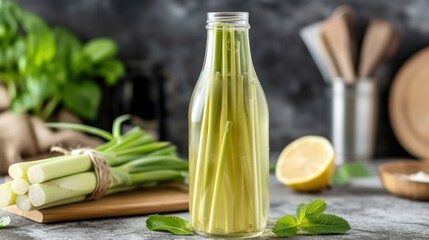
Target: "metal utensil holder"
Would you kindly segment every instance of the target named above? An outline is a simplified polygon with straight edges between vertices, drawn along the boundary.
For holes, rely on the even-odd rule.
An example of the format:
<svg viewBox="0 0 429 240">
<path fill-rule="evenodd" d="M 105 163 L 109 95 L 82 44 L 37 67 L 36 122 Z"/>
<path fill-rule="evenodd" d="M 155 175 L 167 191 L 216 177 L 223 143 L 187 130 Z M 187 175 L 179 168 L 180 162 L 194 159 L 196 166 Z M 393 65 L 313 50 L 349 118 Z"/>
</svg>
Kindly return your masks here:
<svg viewBox="0 0 429 240">
<path fill-rule="evenodd" d="M 332 114 L 331 118 L 332 126 L 331 130 L 332 136 L 332 140 L 336 155 L 336 164 L 339 165 L 349 162 L 366 162 L 373 158 L 374 155 L 378 114 L 378 88 L 377 81 L 368 78 L 356 79 L 353 84 L 347 84 L 345 80 L 341 78 L 335 78 L 332 82 Z"/>
</svg>

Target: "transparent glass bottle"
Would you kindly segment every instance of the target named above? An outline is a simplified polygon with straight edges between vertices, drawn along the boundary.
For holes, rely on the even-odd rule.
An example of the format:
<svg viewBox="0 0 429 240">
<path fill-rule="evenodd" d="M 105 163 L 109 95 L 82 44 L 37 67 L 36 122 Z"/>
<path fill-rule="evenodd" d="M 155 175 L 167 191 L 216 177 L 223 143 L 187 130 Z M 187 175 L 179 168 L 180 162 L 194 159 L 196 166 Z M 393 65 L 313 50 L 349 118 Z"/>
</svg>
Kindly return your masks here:
<svg viewBox="0 0 429 240">
<path fill-rule="evenodd" d="M 202 71 L 191 98 L 189 112 L 189 151 L 190 173 L 190 208 L 191 222 L 194 229 L 198 234 L 215 237 L 253 237 L 262 233 L 266 225 L 269 211 L 269 142 L 268 131 L 269 117 L 268 108 L 265 96 L 254 69 L 250 52 L 248 32 L 250 27 L 248 23 L 248 13 L 238 12 L 219 12 L 217 13 L 208 13 L 207 28 L 208 35 L 205 59 Z"/>
</svg>

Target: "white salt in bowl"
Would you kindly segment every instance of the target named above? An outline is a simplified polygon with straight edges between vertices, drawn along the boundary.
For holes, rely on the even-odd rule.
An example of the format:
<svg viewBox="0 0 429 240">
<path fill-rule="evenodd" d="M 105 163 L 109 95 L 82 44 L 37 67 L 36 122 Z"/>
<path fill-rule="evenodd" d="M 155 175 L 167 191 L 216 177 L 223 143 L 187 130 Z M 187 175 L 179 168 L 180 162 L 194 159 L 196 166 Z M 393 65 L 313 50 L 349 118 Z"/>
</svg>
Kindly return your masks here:
<svg viewBox="0 0 429 240">
<path fill-rule="evenodd" d="M 378 172 L 384 187 L 387 191 L 397 196 L 410 199 L 429 201 L 429 182 L 421 181 L 417 181 L 411 180 L 405 175 L 415 174 L 419 172 L 423 172 L 429 174 L 429 161 L 396 161 L 391 163 L 382 164 L 379 168 Z"/>
</svg>

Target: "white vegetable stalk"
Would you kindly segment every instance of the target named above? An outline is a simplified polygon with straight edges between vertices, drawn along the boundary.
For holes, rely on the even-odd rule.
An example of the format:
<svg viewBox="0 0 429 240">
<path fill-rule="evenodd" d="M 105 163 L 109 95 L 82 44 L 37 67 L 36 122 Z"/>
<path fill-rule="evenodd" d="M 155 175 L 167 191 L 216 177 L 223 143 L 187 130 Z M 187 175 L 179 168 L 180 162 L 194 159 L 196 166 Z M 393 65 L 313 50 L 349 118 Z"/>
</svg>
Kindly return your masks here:
<svg viewBox="0 0 429 240">
<path fill-rule="evenodd" d="M 83 172 L 89 171 L 93 169 L 92 163 L 88 155 L 70 155 L 64 156 L 56 161 L 50 161 L 35 165 L 30 167 L 27 172 L 29 181 L 33 184 L 41 183 L 47 181 L 57 178 Z"/>
<path fill-rule="evenodd" d="M 44 205 L 37 207 L 33 206 L 27 195 L 21 195 L 17 197 L 16 201 L 16 205 L 20 210 L 25 211 L 29 211 L 43 209 L 58 206 L 74 203 L 81 202 L 85 200 L 87 196 L 79 196 L 62 200 L 54 202 Z"/>
<path fill-rule="evenodd" d="M 14 179 L 18 179 L 27 177 L 27 171 L 30 167 L 43 163 L 52 161 L 56 161 L 60 159 L 64 158 L 64 156 L 58 156 L 60 157 L 55 157 L 42 160 L 25 162 L 17 163 L 10 165 L 8 171 L 9 176 L 13 178 Z"/>
<path fill-rule="evenodd" d="M 0 184 L 0 208 L 3 208 L 15 204 L 17 195 L 11 190 L 11 183 Z"/>
<path fill-rule="evenodd" d="M 26 193 L 27 192 L 30 185 L 30 184 L 27 179 L 21 178 L 19 179 L 14 179 L 11 183 L 11 190 L 16 194 L 21 195 Z"/>
</svg>

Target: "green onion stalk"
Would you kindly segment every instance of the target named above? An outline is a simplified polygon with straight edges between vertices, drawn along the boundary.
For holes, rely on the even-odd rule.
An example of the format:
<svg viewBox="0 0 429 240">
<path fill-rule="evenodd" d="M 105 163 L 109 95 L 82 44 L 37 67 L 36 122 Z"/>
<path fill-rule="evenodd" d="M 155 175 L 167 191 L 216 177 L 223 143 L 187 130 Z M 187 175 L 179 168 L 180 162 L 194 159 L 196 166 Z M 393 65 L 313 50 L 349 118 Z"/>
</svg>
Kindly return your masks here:
<svg viewBox="0 0 429 240">
<path fill-rule="evenodd" d="M 212 25 L 208 24 L 208 37 L 205 63 L 191 100 L 189 115 L 190 138 L 189 142 L 190 180 L 190 208 L 191 222 L 196 232 L 203 235 L 222 237 L 232 236 L 239 237 L 251 237 L 262 233 L 268 217 L 269 204 L 268 111 L 266 100 L 253 66 L 250 55 L 248 27 L 235 23 L 229 17 L 229 22 L 218 21 Z"/>
<path fill-rule="evenodd" d="M 167 181 L 184 181 L 187 177 L 188 163 L 177 156 L 176 147 L 169 142 L 158 142 L 150 135 L 137 126 L 122 135 L 121 130 L 121 124 L 130 118 L 127 114 L 114 120 L 112 133 L 96 128 L 78 124 L 60 123 L 47 123 L 50 127 L 71 129 L 88 133 L 104 138 L 108 141 L 94 149 L 108 162 L 113 177 L 107 195 L 135 189 L 143 185 Z M 0 185 L 0 208 L 16 204 L 22 211 L 27 211 L 84 201 L 95 190 L 97 182 L 92 161 L 88 155 L 81 151 L 72 151 L 65 155 L 41 160 L 14 164 L 9 167 L 9 175 L 13 178 L 12 182 Z"/>
</svg>

